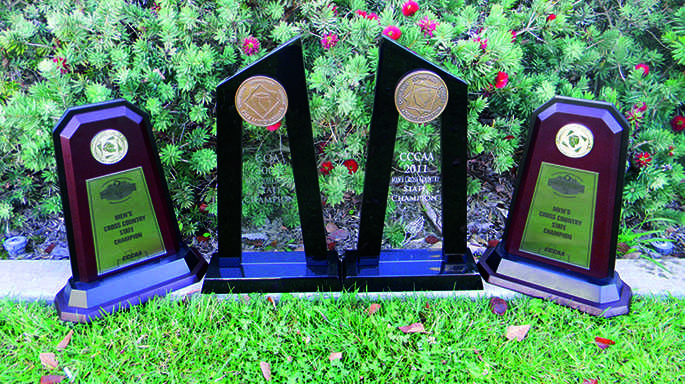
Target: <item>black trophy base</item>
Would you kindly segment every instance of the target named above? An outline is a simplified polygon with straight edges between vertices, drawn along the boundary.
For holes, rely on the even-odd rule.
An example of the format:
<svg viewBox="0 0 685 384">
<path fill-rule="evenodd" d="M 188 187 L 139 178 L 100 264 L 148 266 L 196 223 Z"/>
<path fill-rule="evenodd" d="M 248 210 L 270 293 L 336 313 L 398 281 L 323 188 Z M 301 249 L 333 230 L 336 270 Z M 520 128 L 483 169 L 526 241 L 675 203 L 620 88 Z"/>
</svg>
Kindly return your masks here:
<svg viewBox="0 0 685 384">
<path fill-rule="evenodd" d="M 172 291 L 182 288 L 200 281 L 207 269 L 208 265 L 204 258 L 195 250 L 183 245 L 181 249 L 177 254 L 114 274 L 89 283 L 75 281 L 71 277 L 64 288 L 59 291 L 54 301 L 60 319 L 64 321 L 87 323 L 111 313 L 128 308 L 132 305 L 141 304 L 156 296 L 161 297 Z"/>
<path fill-rule="evenodd" d="M 316 261 L 308 257 L 301 251 L 293 252 L 243 252 L 241 257 L 221 257 L 217 254 L 213 255 L 203 283 L 202 293 L 215 293 L 219 294 L 260 292 L 264 293 L 293 292 L 340 291 L 339 261 L 335 253 L 329 253 L 326 261 Z"/>
<path fill-rule="evenodd" d="M 497 247 L 488 249 L 480 259 L 478 263 L 478 267 L 484 279 L 489 283 L 535 297 L 553 301 L 559 304 L 576 309 L 595 316 L 611 317 L 628 313 L 632 294 L 631 288 L 620 279 L 619 275 L 615 272 L 612 278 L 599 281 L 595 281 L 588 278 L 535 263 L 530 262 L 509 254 L 505 250 L 502 242 Z"/>
<path fill-rule="evenodd" d="M 343 283 L 345 289 L 372 292 L 397 291 L 434 291 L 457 290 L 482 290 L 483 286 L 481 277 L 478 272 L 472 255 L 470 251 L 463 255 L 455 255 L 445 258 L 440 249 L 418 249 L 414 250 L 402 249 L 395 250 L 382 250 L 379 257 L 359 257 L 355 251 L 347 252 Z"/>
</svg>

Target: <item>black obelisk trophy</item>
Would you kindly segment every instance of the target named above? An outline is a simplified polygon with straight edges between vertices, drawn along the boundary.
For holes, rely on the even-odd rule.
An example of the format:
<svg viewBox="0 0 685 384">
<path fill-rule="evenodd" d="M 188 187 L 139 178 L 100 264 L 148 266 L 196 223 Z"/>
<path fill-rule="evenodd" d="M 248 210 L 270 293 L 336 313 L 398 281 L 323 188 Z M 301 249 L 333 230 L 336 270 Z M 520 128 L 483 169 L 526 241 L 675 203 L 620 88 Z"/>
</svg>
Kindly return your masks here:
<svg viewBox="0 0 685 384">
<path fill-rule="evenodd" d="M 344 286 L 371 291 L 396 290 L 469 290 L 482 289 L 482 283 L 472 255 L 466 245 L 467 84 L 387 38 L 383 37 L 380 48 L 375 95 L 368 148 L 357 250 L 345 252 Z M 391 208 L 389 221 L 404 233 L 398 248 L 394 247 L 385 234 L 386 215 Z M 405 129 L 398 135 L 398 121 Z"/>
<path fill-rule="evenodd" d="M 510 207 L 503 241 L 496 247 L 488 249 L 479 261 L 478 266 L 485 280 L 494 284 L 533 296 L 552 300 L 594 315 L 608 317 L 628 313 L 632 293 L 630 287 L 622 281 L 614 269 L 621 207 L 628 135 L 628 124 L 624 117 L 609 103 L 560 97 L 556 97 L 535 111 L 531 119 L 531 126 L 526 153 L 518 173 L 517 187 Z"/>
<path fill-rule="evenodd" d="M 248 67 L 221 83 L 217 88 L 218 182 L 219 251 L 212 258 L 202 289 L 204 293 L 310 291 L 340 289 L 340 281 L 337 255 L 328 252 L 322 210 L 304 69 L 301 41 L 299 37 L 286 43 Z M 284 216 L 296 203 L 300 224 L 303 249 L 269 249 L 273 243 L 278 247 L 288 227 Z M 286 193 L 290 187 L 277 176 L 277 171 L 292 167 L 296 200 Z M 248 196 L 243 184 L 248 178 L 261 184 L 249 191 L 252 195 Z M 248 217 L 243 216 L 244 204 L 250 204 L 258 213 Z M 244 134 L 244 122 L 261 129 Z M 251 242 L 252 250 L 243 250 L 243 238 Z M 283 129 L 279 124 L 284 117 L 287 135 L 281 133 Z M 253 232 L 243 234 L 243 225 L 250 226 Z M 243 173 L 244 167 L 255 170 Z"/>
<path fill-rule="evenodd" d="M 120 100 L 72 108 L 66 112 L 53 131 L 53 136 L 65 221 L 69 243 L 72 276 L 55 298 L 55 305 L 60 318 L 65 321 L 86 322 L 110 313 L 167 293 L 199 281 L 208 267 L 204 258 L 181 241 L 179 230 L 147 115 L 129 102 Z"/>
</svg>

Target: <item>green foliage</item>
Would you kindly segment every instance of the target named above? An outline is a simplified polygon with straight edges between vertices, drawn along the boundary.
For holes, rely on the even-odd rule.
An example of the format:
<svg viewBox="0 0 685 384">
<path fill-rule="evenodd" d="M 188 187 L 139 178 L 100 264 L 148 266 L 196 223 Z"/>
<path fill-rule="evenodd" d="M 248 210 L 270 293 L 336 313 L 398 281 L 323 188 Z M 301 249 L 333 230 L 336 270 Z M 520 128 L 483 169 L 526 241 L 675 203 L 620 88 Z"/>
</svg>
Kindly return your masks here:
<svg viewBox="0 0 685 384">
<path fill-rule="evenodd" d="M 213 93 L 218 83 L 298 34 L 302 34 L 318 165 L 331 164 L 330 173 L 320 172 L 319 181 L 326 204 L 337 206 L 361 193 L 378 58 L 377 47 L 383 28 L 395 24 L 403 33 L 397 41 L 469 83 L 468 130 L 468 155 L 492 158 L 495 172 L 506 172 L 516 166 L 527 133 L 525 127 L 532 111 L 556 94 L 611 102 L 631 121 L 630 160 L 624 191 L 624 218 L 635 221 L 648 216 L 683 218 L 685 134 L 672 131 L 669 123 L 676 116 L 685 114 L 685 10 L 677 0 L 621 1 L 494 1 L 448 0 L 419 2 L 420 9 L 412 18 L 401 15 L 402 1 L 312 0 L 295 2 L 270 0 L 258 5 L 253 1 L 219 0 L 145 2 L 120 0 L 65 2 L 53 0 L 35 3 L 20 2 L 0 9 L 0 158 L 0 219 L 20 226 L 17 212 L 36 207 L 37 214 L 48 215 L 60 212 L 50 131 L 67 107 L 123 97 L 149 112 L 173 200 L 185 235 L 216 227 L 216 134 Z M 244 197 L 253 199 L 265 195 L 262 167 L 266 167 L 274 182 L 272 194 L 279 198 L 294 197 L 291 172 L 281 165 L 245 158 Z M 412 125 L 400 118 L 396 151 L 439 150 L 436 125 Z M 274 147 L 287 154 L 287 145 L 279 137 L 262 128 L 245 125 L 245 144 L 257 153 Z M 265 223 L 278 205 L 252 203 L 243 206 L 246 219 L 256 225 Z M 296 204 L 288 204 L 282 215 L 285 227 L 297 226 Z M 261 47 L 254 55 L 241 47 L 248 36 L 258 39 Z M 653 161 L 641 167 L 634 160 L 639 153 L 649 153 Z M 435 29 L 427 34 L 418 23 L 425 18 L 435 23 Z M 481 181 L 471 176 L 468 186 L 469 194 L 478 191 Z M 356 15 L 357 10 L 378 14 L 378 21 Z M 353 173 L 342 163 L 353 159 L 360 169 Z M 325 45 L 321 40 L 334 35 L 337 43 Z M 649 65 L 649 73 L 644 76 L 637 64 Z M 210 215 L 199 212 L 198 205 L 207 204 Z M 636 111 L 644 102 L 647 109 Z"/>
</svg>

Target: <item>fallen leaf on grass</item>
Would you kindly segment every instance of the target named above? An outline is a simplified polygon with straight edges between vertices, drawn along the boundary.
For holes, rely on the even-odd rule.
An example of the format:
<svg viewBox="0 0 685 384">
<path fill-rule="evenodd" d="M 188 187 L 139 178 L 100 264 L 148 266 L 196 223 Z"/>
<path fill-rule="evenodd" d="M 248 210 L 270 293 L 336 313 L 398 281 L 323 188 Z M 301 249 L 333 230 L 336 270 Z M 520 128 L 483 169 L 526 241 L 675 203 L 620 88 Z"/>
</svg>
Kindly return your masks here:
<svg viewBox="0 0 685 384">
<path fill-rule="evenodd" d="M 57 367 L 58 365 L 55 354 L 53 353 L 40 353 L 39 357 L 41 362 L 45 367 L 49 369 L 53 369 Z"/>
<path fill-rule="evenodd" d="M 612 340 L 608 339 L 599 337 L 595 337 L 595 342 L 599 348 L 603 350 L 607 348 L 611 345 L 613 345 L 616 343 Z"/>
<path fill-rule="evenodd" d="M 260 368 L 262 372 L 263 377 L 268 381 L 272 380 L 271 379 L 271 368 L 269 363 L 267 362 L 262 361 L 261 363 L 260 361 Z"/>
<path fill-rule="evenodd" d="M 507 302 L 504 300 L 498 297 L 493 297 L 490 301 L 490 306 L 491 312 L 498 315 L 502 315 L 507 311 L 508 307 Z"/>
<path fill-rule="evenodd" d="M 332 352 L 329 356 L 329 361 L 340 360 L 342 357 L 343 352 Z"/>
<path fill-rule="evenodd" d="M 505 336 L 509 341 L 515 339 L 518 341 L 522 341 L 526 337 L 531 325 L 527 324 L 528 325 L 508 326 L 507 328 Z"/>
<path fill-rule="evenodd" d="M 584 379 L 582 383 L 583 384 L 598 384 L 598 380 L 596 379 Z"/>
<path fill-rule="evenodd" d="M 276 310 L 276 303 L 274 298 L 270 296 L 268 296 L 267 299 L 267 301 L 273 305 L 274 310 Z"/>
<path fill-rule="evenodd" d="M 476 355 L 480 361 L 484 361 L 483 356 L 482 358 L 481 352 L 477 349 L 475 349 L 473 350 Z"/>
<path fill-rule="evenodd" d="M 73 335 L 73 330 L 70 330 L 67 334 L 56 347 L 57 350 L 60 351 L 64 350 L 69 344 Z"/>
<path fill-rule="evenodd" d="M 406 334 L 411 333 L 425 333 L 425 329 L 423 324 L 421 323 L 414 323 L 406 326 L 402 326 L 398 327 L 402 332 Z"/>
<path fill-rule="evenodd" d="M 66 378 L 65 376 L 55 375 L 49 375 L 45 376 L 42 376 L 40 380 L 40 384 L 53 384 L 62 382 L 62 380 Z"/>
<path fill-rule="evenodd" d="M 373 315 L 374 314 L 380 309 L 381 305 L 376 303 L 372 303 L 367 310 L 367 312 L 369 315 Z"/>
</svg>

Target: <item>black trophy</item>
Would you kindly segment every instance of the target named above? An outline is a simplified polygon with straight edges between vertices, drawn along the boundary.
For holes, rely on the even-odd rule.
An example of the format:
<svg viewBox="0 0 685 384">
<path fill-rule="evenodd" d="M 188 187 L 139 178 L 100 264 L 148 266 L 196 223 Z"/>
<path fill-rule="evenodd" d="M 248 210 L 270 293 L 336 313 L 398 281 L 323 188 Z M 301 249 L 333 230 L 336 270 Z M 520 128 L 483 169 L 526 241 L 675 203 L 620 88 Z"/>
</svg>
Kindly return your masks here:
<svg viewBox="0 0 685 384">
<path fill-rule="evenodd" d="M 213 256 L 202 289 L 203 293 L 270 292 L 337 290 L 341 288 L 337 255 L 328 251 L 324 226 L 303 61 L 301 39 L 297 37 L 221 83 L 217 88 L 218 180 L 219 252 Z"/>
<path fill-rule="evenodd" d="M 374 104 L 370 131 L 357 250 L 345 252 L 344 287 L 372 291 L 397 290 L 469 290 L 482 289 L 482 283 L 472 255 L 466 245 L 467 87 L 462 81 L 387 38 L 383 37 L 380 48 Z"/>
</svg>

